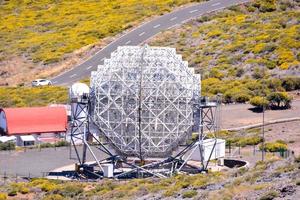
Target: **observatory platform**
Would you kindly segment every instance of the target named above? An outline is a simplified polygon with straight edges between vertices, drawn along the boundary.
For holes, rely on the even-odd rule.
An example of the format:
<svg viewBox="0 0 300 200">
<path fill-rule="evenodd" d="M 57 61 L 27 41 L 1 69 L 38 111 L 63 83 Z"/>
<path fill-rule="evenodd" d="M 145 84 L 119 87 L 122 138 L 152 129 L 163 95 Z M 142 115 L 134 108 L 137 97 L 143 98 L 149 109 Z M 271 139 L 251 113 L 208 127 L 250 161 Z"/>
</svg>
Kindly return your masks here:
<svg viewBox="0 0 300 200">
<path fill-rule="evenodd" d="M 203 142 L 206 137 L 206 133 L 210 131 L 214 133 L 218 127 L 216 114 L 218 109 L 218 102 L 209 102 L 201 97 L 201 80 L 199 74 L 195 74 L 193 68 L 189 68 L 187 62 L 182 60 L 182 56 L 177 54 L 175 48 L 142 46 L 122 46 L 112 53 L 111 58 L 104 60 L 104 65 L 99 65 L 97 71 L 92 72 L 90 89 L 82 84 L 74 84 L 70 90 L 70 98 L 72 106 L 72 125 L 71 138 L 74 144 L 74 140 L 79 139 L 83 141 L 84 149 L 81 157 L 74 146 L 82 170 L 94 172 L 94 167 L 98 167 L 102 177 L 109 163 L 113 166 L 113 172 L 117 171 L 119 166 L 132 168 L 129 172 L 113 175 L 117 177 L 127 174 L 149 174 L 163 177 L 170 175 L 179 170 L 192 169 L 196 172 L 205 171 L 212 154 L 208 153 L 203 161 Z M 111 148 L 115 150 L 116 154 L 112 154 L 106 146 L 100 140 L 90 133 L 89 126 L 91 122 L 96 126 Z M 92 136 L 98 142 L 99 150 L 105 152 L 110 158 L 98 159 L 95 153 L 91 150 L 89 142 Z M 191 150 L 194 153 L 196 148 L 203 166 L 199 167 L 188 165 Z M 94 165 L 85 165 L 85 159 L 87 150 L 91 153 L 95 159 Z M 211 153 L 217 143 L 216 138 L 211 138 Z M 193 131 L 198 131 L 198 139 L 190 141 Z M 138 161 L 130 157 L 135 157 Z M 181 145 L 185 146 L 179 149 Z"/>
</svg>

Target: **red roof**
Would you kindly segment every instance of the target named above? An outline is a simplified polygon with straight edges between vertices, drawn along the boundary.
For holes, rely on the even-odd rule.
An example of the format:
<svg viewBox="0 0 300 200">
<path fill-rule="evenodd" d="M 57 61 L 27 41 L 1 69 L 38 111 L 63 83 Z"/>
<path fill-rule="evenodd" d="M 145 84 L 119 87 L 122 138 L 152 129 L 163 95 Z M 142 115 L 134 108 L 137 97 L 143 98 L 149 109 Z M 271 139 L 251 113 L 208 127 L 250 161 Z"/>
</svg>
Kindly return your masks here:
<svg viewBox="0 0 300 200">
<path fill-rule="evenodd" d="M 0 109 L 0 112 L 4 112 L 5 114 L 7 130 L 6 133 L 8 135 L 18 135 L 31 134 L 35 133 L 37 134 L 41 133 L 58 132 L 66 132 L 67 128 L 67 116 L 66 111 L 64 107 L 33 107 L 29 108 L 8 108 Z"/>
</svg>

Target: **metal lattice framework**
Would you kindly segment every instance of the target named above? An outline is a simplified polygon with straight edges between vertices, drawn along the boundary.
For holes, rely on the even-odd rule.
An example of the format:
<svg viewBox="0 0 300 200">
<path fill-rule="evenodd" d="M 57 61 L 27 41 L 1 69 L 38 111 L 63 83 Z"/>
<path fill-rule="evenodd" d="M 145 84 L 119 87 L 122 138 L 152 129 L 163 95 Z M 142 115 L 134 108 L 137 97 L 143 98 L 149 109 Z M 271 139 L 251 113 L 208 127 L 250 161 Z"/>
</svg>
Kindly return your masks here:
<svg viewBox="0 0 300 200">
<path fill-rule="evenodd" d="M 92 72 L 91 81 L 91 86 L 93 94 L 93 120 L 114 147 L 120 153 L 127 156 L 137 156 L 142 159 L 146 157 L 165 157 L 171 155 L 172 151 L 182 142 L 191 136 L 193 123 L 193 106 L 195 103 L 195 99 L 199 99 L 200 91 L 200 76 L 195 74 L 192 68 L 188 68 L 188 63 L 182 60 L 181 56 L 177 54 L 175 49 L 163 47 L 135 46 L 122 46 L 113 52 L 110 59 L 104 60 L 104 65 L 98 66 L 98 71 Z"/>
</svg>

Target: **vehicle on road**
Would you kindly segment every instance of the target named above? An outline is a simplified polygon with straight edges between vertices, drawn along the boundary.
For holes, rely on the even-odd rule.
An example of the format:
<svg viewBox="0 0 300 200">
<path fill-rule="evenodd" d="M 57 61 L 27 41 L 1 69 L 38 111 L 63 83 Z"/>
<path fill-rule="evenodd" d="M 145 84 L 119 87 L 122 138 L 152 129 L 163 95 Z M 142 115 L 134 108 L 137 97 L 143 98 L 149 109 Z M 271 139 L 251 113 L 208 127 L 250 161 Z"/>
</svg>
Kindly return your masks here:
<svg viewBox="0 0 300 200">
<path fill-rule="evenodd" d="M 52 82 L 50 80 L 44 79 L 37 79 L 31 82 L 33 88 L 34 87 L 41 86 L 52 85 Z"/>
</svg>

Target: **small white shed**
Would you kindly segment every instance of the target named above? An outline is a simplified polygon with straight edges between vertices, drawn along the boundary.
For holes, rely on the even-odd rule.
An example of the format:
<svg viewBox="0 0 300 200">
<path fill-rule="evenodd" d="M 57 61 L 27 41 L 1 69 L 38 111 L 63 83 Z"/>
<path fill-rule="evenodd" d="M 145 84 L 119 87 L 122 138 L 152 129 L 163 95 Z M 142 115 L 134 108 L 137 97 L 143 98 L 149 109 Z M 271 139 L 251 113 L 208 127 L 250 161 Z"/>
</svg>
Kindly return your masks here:
<svg viewBox="0 0 300 200">
<path fill-rule="evenodd" d="M 207 139 L 203 141 L 203 147 L 202 152 L 204 160 L 205 161 L 209 161 L 209 156 L 211 161 L 212 160 L 225 157 L 225 147 L 226 141 L 222 139 Z M 191 160 L 200 160 L 200 152 L 198 146 L 197 147 L 191 156 Z M 215 148 L 213 148 L 215 143 L 216 142 Z M 210 156 L 211 155 L 211 158 Z"/>
<path fill-rule="evenodd" d="M 17 138 L 16 145 L 19 146 L 33 146 L 35 145 L 37 140 L 35 139 L 37 138 L 32 135 L 23 135 L 21 136 L 17 136 Z"/>
</svg>

